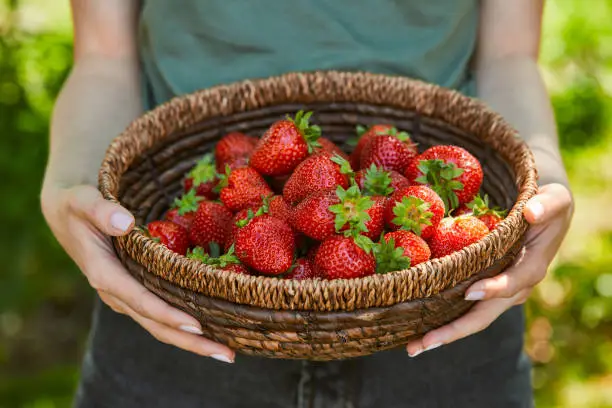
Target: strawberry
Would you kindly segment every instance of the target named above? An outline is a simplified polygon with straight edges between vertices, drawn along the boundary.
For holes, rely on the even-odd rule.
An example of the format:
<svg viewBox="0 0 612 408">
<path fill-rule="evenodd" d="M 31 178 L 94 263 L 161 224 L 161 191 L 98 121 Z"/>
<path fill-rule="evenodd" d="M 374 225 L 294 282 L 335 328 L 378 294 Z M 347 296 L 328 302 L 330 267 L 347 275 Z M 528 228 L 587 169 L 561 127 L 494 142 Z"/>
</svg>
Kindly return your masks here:
<svg viewBox="0 0 612 408">
<path fill-rule="evenodd" d="M 282 276 L 285 279 L 292 279 L 299 280 L 312 279 L 318 277 L 314 265 L 310 259 L 304 258 L 298 258 L 292 268 L 289 272 Z"/>
<path fill-rule="evenodd" d="M 148 224 L 146 233 L 152 238 L 176 253 L 183 255 L 185 255 L 189 245 L 188 234 L 186 229 L 182 226 L 166 220 L 161 221 L 154 221 Z"/>
<path fill-rule="evenodd" d="M 386 171 L 381 168 L 377 168 L 373 163 L 369 168 L 360 170 L 355 173 L 355 181 L 365 195 L 372 195 L 389 196 L 395 191 L 400 189 L 409 187 L 412 184 L 402 175 L 395 171 Z"/>
<path fill-rule="evenodd" d="M 242 263 L 266 275 L 278 275 L 287 271 L 292 266 L 295 249 L 294 232 L 286 222 L 263 213 L 247 221 L 246 225 L 240 227 L 236 233 L 235 242 L 236 255 Z"/>
<path fill-rule="evenodd" d="M 350 156 L 349 160 L 353 169 L 357 169 L 361 167 L 360 166 L 361 154 L 364 148 L 370 141 L 372 137 L 378 134 L 386 134 L 386 132 L 391 130 L 394 126 L 387 124 L 376 124 L 367 129 L 362 126 L 357 126 L 356 130 L 358 135 L 358 140 L 354 149 Z"/>
<path fill-rule="evenodd" d="M 342 232 L 347 235 L 363 235 L 367 237 L 378 237 L 384 226 L 384 204 L 382 200 L 375 200 L 371 197 L 362 196 L 357 186 L 353 186 L 346 190 L 339 186 L 335 191 L 320 191 L 311 195 L 298 204 L 294 209 L 291 223 L 295 228 L 310 237 L 321 241 L 337 233 Z"/>
<path fill-rule="evenodd" d="M 222 176 L 219 186 L 221 187 L 220 194 L 220 199 L 231 211 L 235 212 L 245 208 L 258 206 L 262 204 L 263 198 L 273 194 L 271 189 L 261 175 L 254 169 L 250 167 L 244 167 L 233 170 L 226 168 L 226 174 Z"/>
<path fill-rule="evenodd" d="M 245 266 L 241 264 L 239 259 L 235 255 L 233 246 L 230 247 L 226 254 L 219 255 L 220 250 L 217 244 L 210 244 L 210 254 L 201 247 L 196 247 L 192 250 L 188 251 L 187 256 L 188 258 L 197 260 L 211 266 L 216 266 L 220 269 L 225 271 L 248 275 L 249 275 L 249 271 Z"/>
<path fill-rule="evenodd" d="M 469 212 L 485 223 L 491 231 L 496 228 L 499 223 L 505 218 L 507 211 L 497 207 L 492 208 L 489 204 L 489 198 L 485 194 L 484 198 L 477 194 L 474 199 L 464 207 L 468 210 L 462 212 L 465 214 Z M 460 212 L 455 211 L 454 215 L 460 215 Z"/>
<path fill-rule="evenodd" d="M 193 222 L 194 217 L 200 201 L 202 200 L 202 197 L 195 195 L 197 194 L 195 189 L 191 189 L 188 193 L 183 194 L 180 198 L 176 198 L 172 207 L 166 214 L 165 219 L 180 225 L 189 230 Z"/>
<path fill-rule="evenodd" d="M 196 246 L 200 246 L 206 248 L 213 242 L 221 246 L 224 246 L 229 235 L 232 217 L 230 210 L 220 203 L 211 201 L 202 201 L 199 205 L 189 232 L 189 237 L 192 244 Z"/>
<path fill-rule="evenodd" d="M 246 208 L 239 211 L 234 215 L 231 224 L 226 242 L 224 248 L 227 251 L 235 242 L 235 237 L 238 230 L 240 224 L 244 224 L 243 220 L 247 220 L 253 217 L 258 210 L 257 206 L 252 208 Z"/>
<path fill-rule="evenodd" d="M 369 143 L 362 149 L 360 160 L 360 168 L 364 169 L 369 167 L 373 164 L 386 170 L 394 170 L 403 173 L 411 161 L 417 156 L 418 152 L 416 146 L 411 140 L 409 135 L 405 132 L 399 132 L 396 128 L 391 128 L 384 134 L 378 134 L 372 137 Z"/>
<path fill-rule="evenodd" d="M 316 148 L 321 148 L 320 144 L 317 139 L 321 136 L 321 129 L 308 123 L 313 112 L 298 111 L 294 119 L 289 117 L 285 120 L 277 121 L 267 130 L 259 141 L 251 156 L 250 165 L 263 175 L 276 176 L 288 174 Z"/>
<path fill-rule="evenodd" d="M 385 242 L 393 244 L 395 248 L 402 248 L 403 252 L 403 256 L 407 257 L 410 261 L 410 266 L 414 266 L 427 261 L 431 256 L 431 251 L 427 243 L 422 238 L 410 231 L 400 230 L 385 234 L 383 238 Z"/>
<path fill-rule="evenodd" d="M 217 174 L 215 170 L 215 163 L 212 154 L 206 154 L 200 159 L 183 180 L 184 191 L 188 192 L 195 188 L 197 195 L 209 199 L 215 199 L 217 195 L 215 188 L 218 182 Z"/>
<path fill-rule="evenodd" d="M 426 186 L 413 186 L 396 191 L 389 199 L 385 209 L 385 221 L 388 227 L 393 230 L 402 229 L 411 231 L 425 239 L 431 237 L 436 226 L 444 216 L 444 204 L 441 199 L 433 190 Z"/>
<path fill-rule="evenodd" d="M 231 132 L 221 138 L 215 147 L 215 158 L 217 171 L 221 173 L 225 171 L 225 166 L 228 165 L 233 169 L 245 166 L 248 164 L 248 160 L 258 141 L 255 137 L 249 136 L 240 132 Z"/>
<path fill-rule="evenodd" d="M 315 262 L 318 273 L 325 279 L 345 279 L 362 277 L 374 274 L 376 269 L 376 263 L 370 247 L 363 248 L 359 246 L 353 237 L 334 235 L 322 242 L 315 257 Z"/>
<path fill-rule="evenodd" d="M 315 148 L 313 152 L 314 154 L 318 153 L 327 152 L 332 156 L 337 155 L 348 161 L 349 157 L 343 150 L 330 140 L 321 136 L 318 141 L 321 146 L 320 148 Z"/>
<path fill-rule="evenodd" d="M 448 213 L 473 199 L 480 189 L 483 179 L 483 172 L 480 164 L 477 159 L 466 150 L 460 147 L 451 145 L 439 145 L 427 149 L 408 166 L 405 173 L 406 177 L 412 182 L 430 186 L 442 199 Z"/>
<path fill-rule="evenodd" d="M 469 215 L 463 215 L 455 218 L 449 217 L 442 219 L 429 242 L 433 258 L 443 257 L 461 249 L 478 241 L 488 234 L 489 230 L 485 224 L 476 217 Z"/>
<path fill-rule="evenodd" d="M 291 216 L 292 208 L 285 200 L 282 195 L 275 195 L 270 198 L 268 204 L 269 208 L 268 213 L 274 217 L 282 220 L 289 223 Z"/>
<path fill-rule="evenodd" d="M 292 204 L 296 204 L 313 193 L 319 191 L 335 189 L 337 186 L 348 187 L 349 181 L 347 174 L 352 173 L 349 162 L 338 156 L 331 157 L 328 153 L 320 153 L 309 157 L 297 166 L 285 185 L 283 191 L 283 196 L 286 201 Z"/>
</svg>

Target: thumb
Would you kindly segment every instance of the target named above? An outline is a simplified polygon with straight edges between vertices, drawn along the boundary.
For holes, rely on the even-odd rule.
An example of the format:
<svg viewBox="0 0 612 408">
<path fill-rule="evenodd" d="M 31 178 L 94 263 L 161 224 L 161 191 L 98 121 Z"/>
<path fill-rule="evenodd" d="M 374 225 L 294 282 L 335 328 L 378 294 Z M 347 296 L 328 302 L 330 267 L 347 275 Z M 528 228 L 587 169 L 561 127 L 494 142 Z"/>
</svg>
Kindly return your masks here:
<svg viewBox="0 0 612 408">
<path fill-rule="evenodd" d="M 542 224 L 547 222 L 568 209 L 571 206 L 572 200 L 570 191 L 564 186 L 560 184 L 554 183 L 542 186 L 538 194 L 530 199 L 525 206 L 523 213 L 527 221 L 531 224 Z"/>
<path fill-rule="evenodd" d="M 104 199 L 101 194 L 95 187 L 89 186 L 78 186 L 72 188 L 69 192 L 68 201 L 71 208 L 74 213 L 92 223 L 98 229 L 106 235 L 115 236 L 124 235 L 132 230 L 135 221 L 133 215 L 123 207 L 119 205 Z"/>
</svg>

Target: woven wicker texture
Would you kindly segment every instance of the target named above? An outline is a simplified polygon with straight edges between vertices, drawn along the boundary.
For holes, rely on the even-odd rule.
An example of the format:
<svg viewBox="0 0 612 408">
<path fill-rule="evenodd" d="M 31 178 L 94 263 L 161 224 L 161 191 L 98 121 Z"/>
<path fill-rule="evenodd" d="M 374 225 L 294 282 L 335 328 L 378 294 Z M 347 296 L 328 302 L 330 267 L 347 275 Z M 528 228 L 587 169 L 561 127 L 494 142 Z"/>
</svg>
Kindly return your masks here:
<svg viewBox="0 0 612 408">
<path fill-rule="evenodd" d="M 160 217 L 181 190 L 181 180 L 190 167 L 226 133 L 234 130 L 260 136 L 272 122 L 300 109 L 315 110 L 313 121 L 322 127 L 324 135 L 342 146 L 353 135 L 356 124 L 390 123 L 411 133 L 421 150 L 435 144 L 455 144 L 465 147 L 481 161 L 485 175 L 483 189 L 494 203 L 510 210 L 507 218 L 483 240 L 447 257 L 432 260 L 403 271 L 351 280 L 321 281 L 298 281 L 230 274 L 175 254 L 137 231 L 113 240 L 120 258 L 129 271 L 152 291 L 170 303 L 190 313 L 202 322 L 207 336 L 245 353 L 272 357 L 326 360 L 363 355 L 396 346 L 456 318 L 466 312 L 472 304 L 463 300 L 465 289 L 475 280 L 500 273 L 516 257 L 527 225 L 521 214 L 524 205 L 537 191 L 535 167 L 531 153 L 506 122 L 479 102 L 443 88 L 404 78 L 361 73 L 315 72 L 293 74 L 217 87 L 174 99 L 137 119 L 110 146 L 100 171 L 100 189 L 106 199 L 119 202 L 134 213 L 140 225 Z"/>
</svg>

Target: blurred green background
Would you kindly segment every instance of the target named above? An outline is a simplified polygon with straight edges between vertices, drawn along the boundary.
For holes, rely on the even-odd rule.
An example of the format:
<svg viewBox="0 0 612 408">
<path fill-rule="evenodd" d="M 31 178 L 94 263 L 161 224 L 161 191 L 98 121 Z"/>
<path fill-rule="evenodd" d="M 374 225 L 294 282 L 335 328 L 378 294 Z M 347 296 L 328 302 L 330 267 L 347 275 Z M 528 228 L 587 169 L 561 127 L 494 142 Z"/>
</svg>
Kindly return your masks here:
<svg viewBox="0 0 612 408">
<path fill-rule="evenodd" d="M 92 293 L 85 281 L 52 237 L 40 214 L 38 196 L 45 162 L 49 115 L 56 95 L 71 63 L 71 31 L 68 1 L 20 0 L 0 0 L 0 191 L 0 382 L 0 407 L 69 407 L 78 374 L 78 366 L 87 334 Z M 539 407 L 612 407 L 612 217 L 606 215 L 612 201 L 612 188 L 606 189 L 612 179 L 612 124 L 610 120 L 612 77 L 612 0 L 555 0 L 547 2 L 542 49 L 542 69 L 553 99 L 565 161 L 569 171 L 577 204 L 577 211 L 571 232 L 548 278 L 538 286 L 528 304 L 527 350 L 535 364 L 533 380 Z"/>
</svg>

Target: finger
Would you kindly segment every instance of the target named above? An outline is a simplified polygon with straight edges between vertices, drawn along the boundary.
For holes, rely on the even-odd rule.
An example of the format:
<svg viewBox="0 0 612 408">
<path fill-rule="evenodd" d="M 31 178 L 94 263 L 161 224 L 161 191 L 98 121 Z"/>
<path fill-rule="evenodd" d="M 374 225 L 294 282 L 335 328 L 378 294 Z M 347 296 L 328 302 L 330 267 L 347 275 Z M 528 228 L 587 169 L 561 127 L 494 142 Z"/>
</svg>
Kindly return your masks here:
<svg viewBox="0 0 612 408">
<path fill-rule="evenodd" d="M 528 201 L 523 212 L 526 220 L 531 224 L 539 224 L 546 223 L 571 207 L 572 200 L 570 191 L 563 185 L 554 183 L 542 186 L 539 193 Z"/>
<path fill-rule="evenodd" d="M 198 320 L 188 314 L 169 305 L 138 282 L 129 274 L 115 257 L 108 254 L 101 255 L 89 256 L 90 264 L 86 270 L 86 274 L 92 286 L 97 290 L 112 295 L 140 315 L 157 322 L 189 333 L 202 334 L 201 326 Z"/>
<path fill-rule="evenodd" d="M 91 222 L 97 228 L 104 233 L 111 236 L 118 236 L 123 235 L 130 231 L 134 225 L 134 218 L 128 211 L 119 205 L 104 199 L 99 191 L 95 188 L 91 186 L 78 186 L 69 190 L 67 197 L 68 204 L 75 213 Z"/>
<path fill-rule="evenodd" d="M 504 272 L 492 278 L 481 280 L 473 284 L 466 292 L 465 299 L 470 301 L 485 300 L 495 298 L 510 298 L 514 296 L 521 290 L 534 286 L 544 278 L 546 274 L 548 266 L 548 256 L 536 247 L 530 250 L 522 253 L 515 264 Z"/>
<path fill-rule="evenodd" d="M 485 329 L 505 311 L 515 304 L 515 303 L 523 294 L 521 293 L 512 298 L 494 299 L 477 303 L 468 313 L 456 320 L 442 327 L 427 333 L 423 338 L 410 342 L 407 346 L 407 352 L 412 357 L 416 356 L 424 351 L 428 351 L 468 336 L 481 331 Z"/>
<path fill-rule="evenodd" d="M 101 300 L 114 311 L 121 314 L 127 314 L 126 310 L 127 310 L 125 304 L 118 299 L 111 295 L 102 291 L 98 291 L 98 294 Z"/>
<path fill-rule="evenodd" d="M 191 334 L 179 331 L 142 316 L 132 310 L 128 310 L 129 315 L 146 330 L 158 340 L 164 343 L 169 344 L 194 353 L 228 363 L 233 363 L 235 359 L 235 355 L 234 351 L 225 346 L 195 334 Z"/>
</svg>

